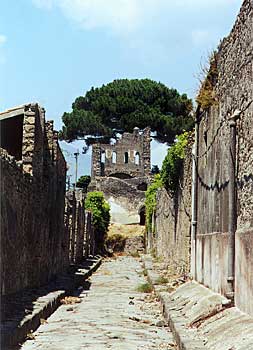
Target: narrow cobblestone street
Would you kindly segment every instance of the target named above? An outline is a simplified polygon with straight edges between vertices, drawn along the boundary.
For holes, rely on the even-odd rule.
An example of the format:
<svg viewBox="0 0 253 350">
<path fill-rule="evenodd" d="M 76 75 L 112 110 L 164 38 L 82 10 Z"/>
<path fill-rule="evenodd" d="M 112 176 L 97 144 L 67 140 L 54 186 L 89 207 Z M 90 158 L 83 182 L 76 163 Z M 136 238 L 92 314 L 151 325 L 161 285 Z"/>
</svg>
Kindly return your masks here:
<svg viewBox="0 0 253 350">
<path fill-rule="evenodd" d="M 107 259 L 100 268 L 89 280 L 89 289 L 80 291 L 81 302 L 73 305 L 63 305 L 32 335 L 31 340 L 27 340 L 22 346 L 23 350 L 41 349 L 52 350 L 78 350 L 82 349 L 103 350 L 107 349 L 124 350 L 176 349 L 171 331 L 165 324 L 160 308 L 160 304 L 152 293 L 142 293 L 137 291 L 138 286 L 146 282 L 140 263 L 131 256 L 123 256 L 116 259 Z"/>
</svg>

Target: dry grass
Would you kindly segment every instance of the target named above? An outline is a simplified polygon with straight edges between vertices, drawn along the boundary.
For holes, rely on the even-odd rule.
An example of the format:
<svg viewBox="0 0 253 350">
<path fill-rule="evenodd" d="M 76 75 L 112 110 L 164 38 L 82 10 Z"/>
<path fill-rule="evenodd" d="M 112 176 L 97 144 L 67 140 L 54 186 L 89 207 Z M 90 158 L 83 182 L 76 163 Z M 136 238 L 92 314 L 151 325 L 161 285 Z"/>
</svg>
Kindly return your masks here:
<svg viewBox="0 0 253 350">
<path fill-rule="evenodd" d="M 139 225 L 131 225 L 115 224 L 111 224 L 109 228 L 109 232 L 108 232 L 106 240 L 106 244 L 107 248 L 108 248 L 115 253 L 124 252 L 125 244 L 126 244 L 126 240 L 129 239 L 136 237 L 141 236 L 144 234 L 144 227 Z M 139 257 L 139 252 L 135 252 L 133 253 L 135 257 Z"/>
<path fill-rule="evenodd" d="M 112 224 L 109 226 L 109 230 L 107 235 L 109 239 L 111 235 L 112 236 L 120 234 L 123 238 L 129 238 L 143 235 L 145 230 L 144 226 L 137 225 L 131 224 L 133 225 L 114 224 Z"/>
<path fill-rule="evenodd" d="M 81 298 L 77 297 L 69 296 L 64 297 L 62 300 L 61 298 L 61 303 L 65 305 L 73 305 L 71 304 L 81 303 Z"/>
</svg>

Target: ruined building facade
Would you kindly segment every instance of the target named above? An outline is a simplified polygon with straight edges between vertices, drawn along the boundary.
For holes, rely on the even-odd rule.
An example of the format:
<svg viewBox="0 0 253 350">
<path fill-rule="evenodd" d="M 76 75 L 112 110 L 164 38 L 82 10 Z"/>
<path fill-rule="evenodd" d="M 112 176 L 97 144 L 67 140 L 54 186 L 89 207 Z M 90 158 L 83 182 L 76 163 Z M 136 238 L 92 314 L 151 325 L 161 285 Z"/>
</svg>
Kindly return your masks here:
<svg viewBox="0 0 253 350">
<path fill-rule="evenodd" d="M 36 287 L 48 281 L 54 276 L 65 269 L 69 263 L 69 238 L 64 225 L 66 164 L 58 143 L 57 132 L 54 131 L 52 121 L 45 122 L 45 110 L 36 104 L 27 104 L 6 111 L 0 114 L 1 144 L 0 152 L 1 188 L 1 294 L 5 295 L 17 292 L 27 287 Z"/>
<path fill-rule="evenodd" d="M 149 176 L 150 172 L 150 129 L 146 128 L 141 135 L 139 129 L 135 128 L 133 133 L 124 133 L 121 138 L 114 145 L 106 144 L 97 144 L 93 145 L 92 154 L 92 177 L 103 176 L 107 176 L 126 179 L 124 178 L 142 177 Z"/>
<path fill-rule="evenodd" d="M 145 197 L 145 191 L 149 182 L 150 170 L 150 128 L 146 128 L 142 132 L 136 127 L 132 133 L 124 133 L 121 139 L 117 140 L 115 144 L 94 144 L 92 151 L 92 181 L 89 190 L 98 190 L 104 192 L 105 197 L 111 205 L 112 221 L 123 223 L 134 223 L 143 222 L 143 216 L 140 220 L 140 214 L 142 217 Z"/>
</svg>

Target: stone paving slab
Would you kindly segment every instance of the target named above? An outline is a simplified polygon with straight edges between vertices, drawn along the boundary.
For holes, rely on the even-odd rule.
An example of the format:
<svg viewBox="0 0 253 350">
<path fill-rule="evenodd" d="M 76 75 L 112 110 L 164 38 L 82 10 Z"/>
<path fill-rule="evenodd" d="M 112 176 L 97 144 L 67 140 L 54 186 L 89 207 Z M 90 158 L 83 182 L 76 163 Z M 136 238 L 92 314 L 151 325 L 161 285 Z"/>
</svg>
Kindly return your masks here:
<svg viewBox="0 0 253 350">
<path fill-rule="evenodd" d="M 148 278 L 153 285 L 156 292 L 162 302 L 164 315 L 168 321 L 171 328 L 178 343 L 180 349 L 187 350 L 253 350 L 253 318 L 243 313 L 235 307 L 232 307 L 230 300 L 219 294 L 214 292 L 194 281 L 190 281 L 178 287 L 175 291 L 171 293 L 164 291 L 164 285 L 162 293 L 156 285 L 156 280 L 153 279 L 154 273 L 150 273 L 152 269 L 151 257 L 143 255 L 142 260 L 146 268 L 146 261 Z"/>
<path fill-rule="evenodd" d="M 172 333 L 164 320 L 161 309 L 161 305 L 154 293 L 137 292 L 138 286 L 147 282 L 144 276 L 139 261 L 130 256 L 123 256 L 116 259 L 106 259 L 100 268 L 89 280 L 90 285 L 88 289 L 83 289 L 80 293 L 81 303 L 70 305 L 63 305 L 53 314 L 48 318 L 46 323 L 42 325 L 33 334 L 35 339 L 26 341 L 22 346 L 22 350 L 46 349 L 51 350 L 79 350 L 83 349 L 102 350 L 143 350 L 162 349 L 171 350 L 176 348 Z"/>
<path fill-rule="evenodd" d="M 26 336 L 33 330 L 37 329 L 43 320 L 47 319 L 60 305 L 60 300 L 66 295 L 72 292 L 86 280 L 100 265 L 102 260 L 100 257 L 91 257 L 76 268 L 73 267 L 72 272 L 59 276 L 57 280 L 46 286 L 32 290 L 31 289 L 23 291 L 14 295 L 4 297 L 1 302 L 1 313 L 2 315 L 0 333 L 1 331 L 1 349 L 3 350 L 16 349 L 18 344 L 25 340 Z"/>
</svg>

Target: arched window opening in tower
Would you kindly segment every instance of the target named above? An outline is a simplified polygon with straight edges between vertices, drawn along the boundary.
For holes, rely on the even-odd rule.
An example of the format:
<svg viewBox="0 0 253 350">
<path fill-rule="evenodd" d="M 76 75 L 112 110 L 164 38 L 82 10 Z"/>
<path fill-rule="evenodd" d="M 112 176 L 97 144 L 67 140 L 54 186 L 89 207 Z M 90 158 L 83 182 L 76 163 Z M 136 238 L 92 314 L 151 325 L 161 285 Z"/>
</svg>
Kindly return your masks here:
<svg viewBox="0 0 253 350">
<path fill-rule="evenodd" d="M 140 164 L 140 156 L 139 152 L 136 152 L 135 157 L 135 164 L 138 165 Z"/>
<path fill-rule="evenodd" d="M 105 163 L 105 151 L 102 151 L 101 154 L 101 163 Z"/>
<path fill-rule="evenodd" d="M 112 163 L 115 164 L 116 164 L 117 160 L 117 153 L 114 151 L 113 150 L 112 157 Z"/>
</svg>

